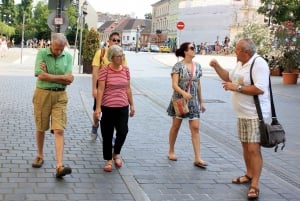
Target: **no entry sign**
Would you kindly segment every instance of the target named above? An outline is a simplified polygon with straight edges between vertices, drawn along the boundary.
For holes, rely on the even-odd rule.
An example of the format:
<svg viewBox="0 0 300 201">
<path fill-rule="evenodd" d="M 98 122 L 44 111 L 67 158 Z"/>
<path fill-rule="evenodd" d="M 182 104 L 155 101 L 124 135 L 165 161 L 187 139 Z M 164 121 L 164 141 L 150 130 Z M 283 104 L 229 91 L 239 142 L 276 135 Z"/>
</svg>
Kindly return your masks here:
<svg viewBox="0 0 300 201">
<path fill-rule="evenodd" d="M 178 21 L 176 26 L 178 30 L 180 30 L 184 29 L 185 25 L 183 21 L 179 21 L 179 23 Z"/>
</svg>

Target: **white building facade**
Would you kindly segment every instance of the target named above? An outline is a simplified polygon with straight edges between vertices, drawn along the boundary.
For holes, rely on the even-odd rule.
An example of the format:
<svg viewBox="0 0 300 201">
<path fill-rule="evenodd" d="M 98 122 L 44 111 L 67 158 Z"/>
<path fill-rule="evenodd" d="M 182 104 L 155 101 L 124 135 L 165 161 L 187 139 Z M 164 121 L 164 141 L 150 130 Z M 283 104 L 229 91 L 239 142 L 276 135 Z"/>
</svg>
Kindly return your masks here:
<svg viewBox="0 0 300 201">
<path fill-rule="evenodd" d="M 193 42 L 197 45 L 201 43 L 205 43 L 212 45 L 217 41 L 221 44 L 225 37 L 229 37 L 232 42 L 237 33 L 242 31 L 243 27 L 251 23 L 264 23 L 263 16 L 258 14 L 257 11 L 261 4 L 260 0 L 219 0 L 215 1 L 211 0 L 161 0 L 152 5 L 153 9 L 152 14 L 153 17 L 152 22 L 152 34 L 156 34 L 156 30 L 160 30 L 164 36 L 160 36 L 167 39 L 176 37 L 177 41 L 177 45 L 182 42 L 188 41 Z M 185 25 L 184 30 L 177 30 L 176 25 L 178 21 L 183 21 Z"/>
</svg>

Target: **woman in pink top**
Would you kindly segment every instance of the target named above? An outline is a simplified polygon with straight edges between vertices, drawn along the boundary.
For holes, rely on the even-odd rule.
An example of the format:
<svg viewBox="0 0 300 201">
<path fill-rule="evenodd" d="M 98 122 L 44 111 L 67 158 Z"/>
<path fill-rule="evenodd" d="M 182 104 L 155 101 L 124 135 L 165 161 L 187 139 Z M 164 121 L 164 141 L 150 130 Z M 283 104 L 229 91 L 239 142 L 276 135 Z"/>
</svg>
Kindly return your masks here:
<svg viewBox="0 0 300 201">
<path fill-rule="evenodd" d="M 99 119 L 102 112 L 100 123 L 101 133 L 103 141 L 103 157 L 106 162 L 103 170 L 111 173 L 113 161 L 116 167 L 119 168 L 122 166 L 122 162 L 119 156 L 122 147 L 125 141 L 128 131 L 128 117 L 134 116 L 135 112 L 132 93 L 130 83 L 130 72 L 128 67 L 122 65 L 123 57 L 124 57 L 123 50 L 119 45 L 113 45 L 108 48 L 107 57 L 111 63 L 100 69 L 99 73 L 97 97 L 95 115 Z M 114 147 L 114 151 L 112 154 L 112 139 L 115 128 L 116 130 L 116 138 Z"/>
</svg>

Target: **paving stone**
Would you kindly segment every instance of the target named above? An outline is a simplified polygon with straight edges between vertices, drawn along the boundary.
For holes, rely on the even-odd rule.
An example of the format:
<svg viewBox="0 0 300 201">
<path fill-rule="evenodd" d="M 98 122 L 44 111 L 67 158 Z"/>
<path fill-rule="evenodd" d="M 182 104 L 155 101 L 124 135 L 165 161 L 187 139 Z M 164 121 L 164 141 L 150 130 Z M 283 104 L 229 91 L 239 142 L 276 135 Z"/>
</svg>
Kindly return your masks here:
<svg viewBox="0 0 300 201">
<path fill-rule="evenodd" d="M 32 97 L 36 79 L 33 75 L 34 58 L 37 51 L 33 49 L 24 49 L 23 64 L 20 64 L 19 49 L 13 48 L 9 52 L 10 56 L 4 60 L 0 60 L 0 109 L 0 200 L 6 201 L 17 200 L 55 200 L 136 201 L 192 200 L 211 201 L 233 201 L 246 200 L 248 185 L 237 185 L 231 184 L 232 177 L 244 174 L 244 164 L 242 158 L 240 144 L 236 136 L 236 118 L 231 105 L 230 94 L 222 89 L 221 82 L 207 65 L 210 57 L 196 56 L 195 60 L 202 63 L 204 75 L 201 81 L 203 93 L 207 111 L 201 115 L 201 155 L 209 164 L 206 170 L 199 169 L 193 165 L 193 150 L 187 121 L 183 122 L 176 144 L 177 162 L 167 160 L 168 142 L 168 134 L 171 123 L 171 118 L 167 116 L 166 110 L 172 93 L 170 75 L 171 67 L 178 59 L 172 54 L 136 53 L 130 52 L 126 53 L 132 77 L 132 85 L 136 110 L 136 116 L 129 119 L 129 132 L 121 154 L 124 164 L 120 170 L 113 169 L 111 173 L 103 172 L 102 144 L 99 137 L 95 143 L 90 141 L 91 118 L 93 100 L 91 96 L 91 75 L 76 74 L 78 68 L 74 68 L 75 82 L 67 88 L 69 97 L 68 110 L 68 123 L 65 132 L 65 143 L 64 164 L 72 166 L 72 174 L 61 180 L 55 179 L 55 165 L 54 136 L 48 131 L 46 135 L 45 146 L 45 162 L 42 168 L 35 169 L 30 166 L 36 154 L 35 141 L 35 128 L 33 117 Z M 300 85 L 292 86 L 281 85 L 281 78 L 272 78 L 274 96 L 277 111 L 280 121 L 286 128 L 288 135 L 288 144 L 284 151 L 279 151 L 275 153 L 270 149 L 262 149 L 264 160 L 264 167 L 261 179 L 261 192 L 260 201 L 292 201 L 299 200 L 300 195 L 299 142 L 298 132 L 299 128 L 300 100 L 300 90 Z M 235 58 L 220 58 L 220 63 L 227 66 L 233 66 Z M 296 113 L 289 112 L 287 108 L 292 108 Z"/>
</svg>

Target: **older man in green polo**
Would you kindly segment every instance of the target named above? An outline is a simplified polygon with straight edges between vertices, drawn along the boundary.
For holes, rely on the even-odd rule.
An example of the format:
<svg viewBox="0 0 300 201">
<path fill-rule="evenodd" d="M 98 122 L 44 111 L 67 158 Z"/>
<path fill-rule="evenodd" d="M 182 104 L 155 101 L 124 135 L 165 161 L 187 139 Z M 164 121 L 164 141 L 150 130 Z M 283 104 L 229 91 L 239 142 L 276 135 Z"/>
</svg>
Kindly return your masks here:
<svg viewBox="0 0 300 201">
<path fill-rule="evenodd" d="M 66 126 L 66 112 L 68 99 L 66 91 L 66 86 L 71 84 L 73 82 L 74 78 L 72 74 L 72 56 L 64 50 L 67 41 L 64 35 L 60 33 L 53 33 L 51 39 L 51 43 L 50 47 L 40 49 L 37 55 L 35 65 L 35 76 L 37 77 L 36 86 L 33 98 L 34 114 L 36 128 L 37 155 L 31 166 L 38 169 L 44 164 L 44 157 L 43 148 L 45 136 L 45 132 L 50 128 L 55 137 L 56 165 L 56 177 L 60 178 L 72 172 L 71 168 L 63 166 L 64 136 L 64 130 Z"/>
</svg>

